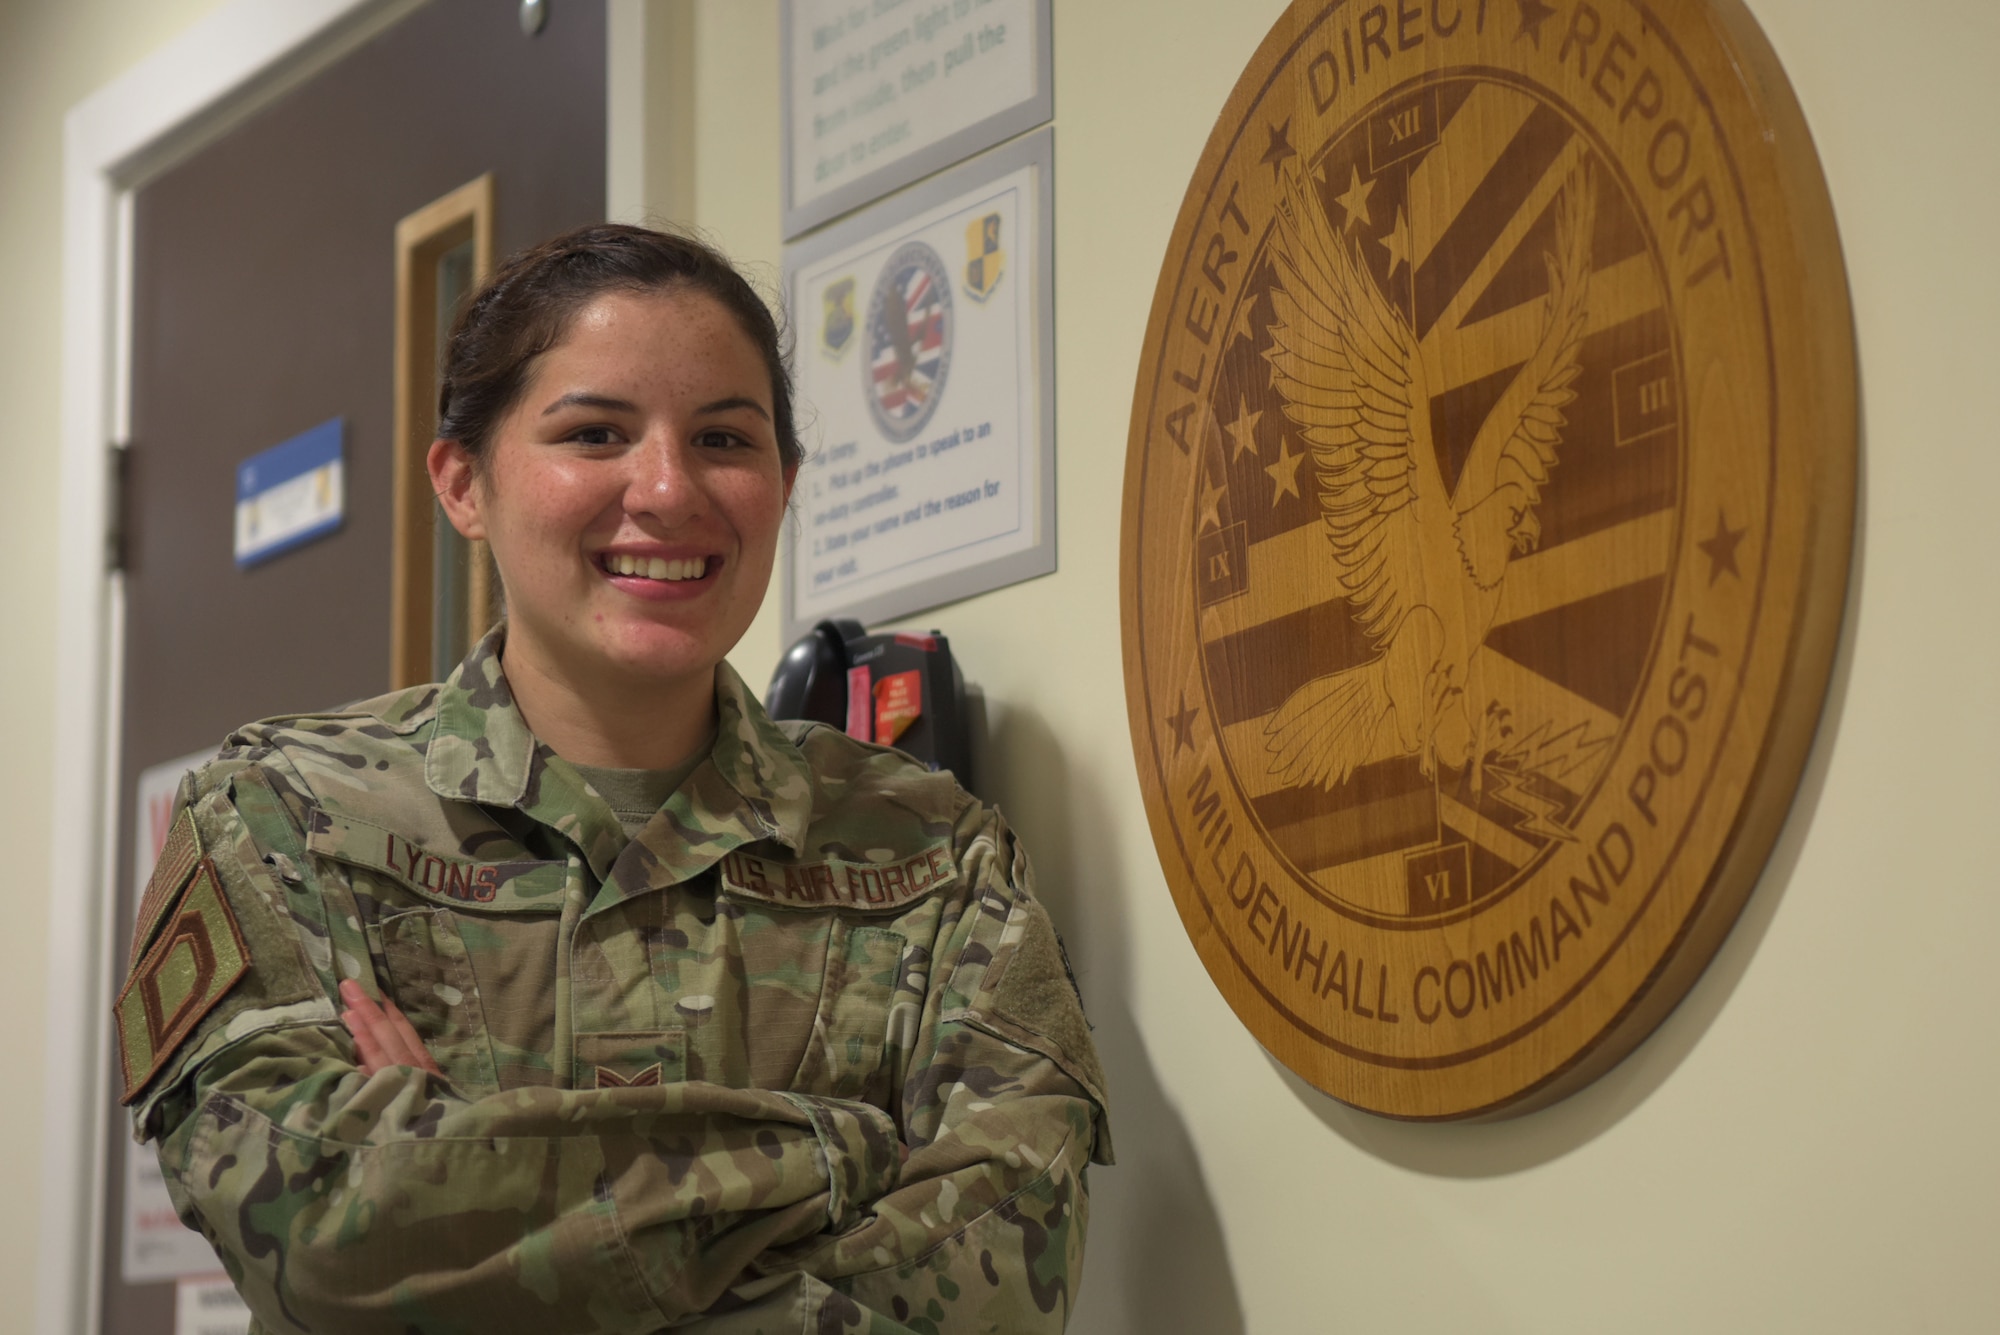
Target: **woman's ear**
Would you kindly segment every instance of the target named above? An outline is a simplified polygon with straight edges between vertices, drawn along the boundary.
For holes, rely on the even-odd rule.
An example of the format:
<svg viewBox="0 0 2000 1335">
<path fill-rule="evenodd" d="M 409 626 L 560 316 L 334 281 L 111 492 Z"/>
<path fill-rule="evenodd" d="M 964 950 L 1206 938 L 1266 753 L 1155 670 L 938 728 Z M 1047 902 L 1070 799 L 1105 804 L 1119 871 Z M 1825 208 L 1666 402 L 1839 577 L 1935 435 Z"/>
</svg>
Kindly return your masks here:
<svg viewBox="0 0 2000 1335">
<path fill-rule="evenodd" d="M 464 537 L 471 540 L 483 540 L 487 534 L 480 506 L 481 496 L 471 456 L 462 444 L 456 440 L 436 439 L 429 448 L 426 463 L 434 493 L 454 528 Z"/>
</svg>

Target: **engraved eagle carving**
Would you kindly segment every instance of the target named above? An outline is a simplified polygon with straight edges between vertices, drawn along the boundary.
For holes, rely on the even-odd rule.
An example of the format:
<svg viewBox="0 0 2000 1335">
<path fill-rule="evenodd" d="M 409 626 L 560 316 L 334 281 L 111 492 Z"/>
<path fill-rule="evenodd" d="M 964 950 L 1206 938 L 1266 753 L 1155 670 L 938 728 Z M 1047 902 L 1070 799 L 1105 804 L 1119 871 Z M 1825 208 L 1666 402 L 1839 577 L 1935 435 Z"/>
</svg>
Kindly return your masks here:
<svg viewBox="0 0 2000 1335">
<path fill-rule="evenodd" d="M 1307 681 L 1278 708 L 1264 728 L 1272 775 L 1292 786 L 1338 787 L 1363 763 L 1414 755 L 1428 778 L 1440 766 L 1457 771 L 1480 758 L 1483 720 L 1466 697 L 1468 671 L 1492 624 L 1513 556 L 1534 550 L 1541 534 L 1535 508 L 1556 461 L 1586 328 L 1596 184 L 1587 161 L 1566 180 L 1556 207 L 1554 249 L 1545 256 L 1549 282 L 1538 345 L 1488 413 L 1453 490 L 1447 489 L 1433 443 L 1430 394 L 1416 331 L 1383 291 L 1304 181 L 1294 176 L 1279 207 L 1273 254 L 1278 276 L 1267 359 L 1285 414 L 1310 447 L 1324 523 L 1343 592 L 1380 656 L 1369 663 Z"/>
</svg>

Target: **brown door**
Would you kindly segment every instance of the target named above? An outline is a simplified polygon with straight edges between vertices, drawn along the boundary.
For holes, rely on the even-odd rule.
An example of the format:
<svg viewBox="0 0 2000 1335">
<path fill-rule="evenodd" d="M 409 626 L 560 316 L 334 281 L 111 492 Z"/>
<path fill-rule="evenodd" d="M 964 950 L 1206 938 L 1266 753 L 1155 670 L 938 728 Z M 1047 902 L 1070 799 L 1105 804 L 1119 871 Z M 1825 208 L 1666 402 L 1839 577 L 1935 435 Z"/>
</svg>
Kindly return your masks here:
<svg viewBox="0 0 2000 1335">
<path fill-rule="evenodd" d="M 233 726 L 262 715 L 330 706 L 389 688 L 394 234 L 398 220 L 483 173 L 493 173 L 497 255 L 602 215 L 605 191 L 605 16 L 602 1 L 560 4 L 539 36 L 524 37 L 513 5 L 487 0 L 435 0 L 142 189 L 135 199 L 131 449 L 128 471 L 119 869 L 133 866 L 134 784 L 147 767 L 217 745 Z M 345 518 L 337 532 L 242 569 L 233 546 L 238 465 L 254 454 L 337 417 L 344 422 Z M 125 1280 L 126 1119 L 116 1117 L 109 1137 L 102 1328 L 117 1335 L 167 1335 L 174 1327 L 174 1282 Z M 132 887 L 119 875 L 117 922 L 129 933 Z"/>
</svg>

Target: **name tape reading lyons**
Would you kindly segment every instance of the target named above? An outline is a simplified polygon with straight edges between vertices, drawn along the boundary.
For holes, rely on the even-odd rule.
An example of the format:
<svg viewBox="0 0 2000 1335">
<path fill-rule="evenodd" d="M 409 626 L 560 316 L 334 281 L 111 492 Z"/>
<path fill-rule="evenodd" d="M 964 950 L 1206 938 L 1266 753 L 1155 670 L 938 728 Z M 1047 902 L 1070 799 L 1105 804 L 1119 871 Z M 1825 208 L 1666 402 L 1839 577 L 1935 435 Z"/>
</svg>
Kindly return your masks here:
<svg viewBox="0 0 2000 1335">
<path fill-rule="evenodd" d="M 558 908 L 568 864 L 562 862 L 525 860 L 488 862 L 437 853 L 386 829 L 321 810 L 313 812 L 306 842 L 314 853 L 387 875 L 413 891 L 470 906 Z"/>
</svg>

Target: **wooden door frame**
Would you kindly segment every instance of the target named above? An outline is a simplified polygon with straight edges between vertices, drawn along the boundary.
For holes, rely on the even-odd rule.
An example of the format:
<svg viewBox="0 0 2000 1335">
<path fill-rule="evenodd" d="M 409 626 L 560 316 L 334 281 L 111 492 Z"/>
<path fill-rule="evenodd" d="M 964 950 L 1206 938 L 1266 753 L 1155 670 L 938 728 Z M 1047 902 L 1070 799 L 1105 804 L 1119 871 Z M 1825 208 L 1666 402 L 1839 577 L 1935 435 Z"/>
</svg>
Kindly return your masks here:
<svg viewBox="0 0 2000 1335">
<path fill-rule="evenodd" d="M 493 266 L 494 178 L 490 171 L 402 218 L 395 229 L 396 307 L 393 430 L 394 452 L 390 657 L 389 688 L 400 689 L 434 680 L 434 523 L 440 523 L 426 465 L 439 411 L 432 391 L 438 362 L 436 262 L 446 250 L 469 239 L 473 245 L 472 288 L 482 284 Z M 468 594 L 468 645 L 484 633 L 493 602 L 484 543 L 474 542 Z"/>
<path fill-rule="evenodd" d="M 128 438 L 133 198 L 137 189 L 413 11 L 425 0 L 231 0 L 69 111 L 64 125 L 61 404 L 54 746 L 48 768 L 53 810 L 50 829 L 41 1190 L 37 1218 L 41 1241 L 33 1330 L 39 1335 L 75 1335 L 98 1327 L 106 1143 L 115 1092 L 104 1079 L 111 1063 L 109 1005 L 116 978 L 113 915 L 123 660 L 124 588 L 106 561 L 116 447 Z"/>
</svg>

